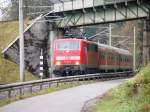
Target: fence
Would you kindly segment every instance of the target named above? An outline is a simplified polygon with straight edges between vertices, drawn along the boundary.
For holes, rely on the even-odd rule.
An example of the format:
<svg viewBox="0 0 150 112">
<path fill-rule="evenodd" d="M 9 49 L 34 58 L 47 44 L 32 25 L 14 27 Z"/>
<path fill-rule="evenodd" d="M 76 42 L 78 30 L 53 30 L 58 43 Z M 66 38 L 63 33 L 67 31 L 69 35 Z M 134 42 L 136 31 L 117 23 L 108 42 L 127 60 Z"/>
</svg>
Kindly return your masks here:
<svg viewBox="0 0 150 112">
<path fill-rule="evenodd" d="M 0 88 L 0 100 L 5 99 L 19 97 L 24 96 L 26 94 L 31 94 L 35 92 L 38 92 L 44 89 L 46 89 L 54 85 L 57 85 L 57 87 L 59 83 L 68 82 L 78 81 L 85 80 L 100 79 L 98 80 L 110 79 L 118 77 L 123 77 L 130 76 L 128 75 L 134 72 L 130 71 L 127 71 L 129 72 L 125 72 L 109 73 L 104 73 L 90 74 L 74 76 L 61 77 L 57 78 L 44 79 L 32 81 L 23 82 L 10 84 L 5 85 L 1 85 Z"/>
</svg>

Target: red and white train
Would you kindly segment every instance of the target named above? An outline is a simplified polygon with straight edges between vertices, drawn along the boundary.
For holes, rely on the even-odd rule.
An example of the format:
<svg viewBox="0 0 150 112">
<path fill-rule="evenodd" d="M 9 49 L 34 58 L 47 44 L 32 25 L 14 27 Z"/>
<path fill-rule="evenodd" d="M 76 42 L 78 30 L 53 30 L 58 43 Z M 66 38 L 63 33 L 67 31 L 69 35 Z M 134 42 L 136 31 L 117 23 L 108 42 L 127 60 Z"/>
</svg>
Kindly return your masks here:
<svg viewBox="0 0 150 112">
<path fill-rule="evenodd" d="M 54 66 L 53 73 L 57 75 L 63 76 L 68 75 L 72 75 L 89 73 L 100 72 L 114 72 L 125 71 L 129 71 L 133 69 L 132 62 L 132 56 L 130 52 L 126 50 L 106 45 L 100 44 L 90 41 L 82 39 L 76 39 L 70 38 L 72 39 L 59 39 L 55 40 L 53 48 L 53 62 Z"/>
</svg>

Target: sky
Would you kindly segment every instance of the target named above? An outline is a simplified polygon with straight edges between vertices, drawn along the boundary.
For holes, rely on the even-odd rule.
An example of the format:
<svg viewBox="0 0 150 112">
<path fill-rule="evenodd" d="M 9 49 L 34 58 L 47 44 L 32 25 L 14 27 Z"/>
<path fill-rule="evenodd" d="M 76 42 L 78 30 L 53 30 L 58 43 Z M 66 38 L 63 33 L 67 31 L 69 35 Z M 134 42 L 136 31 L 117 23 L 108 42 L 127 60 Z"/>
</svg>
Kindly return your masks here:
<svg viewBox="0 0 150 112">
<path fill-rule="evenodd" d="M 3 8 L 7 7 L 10 2 L 10 0 L 0 0 L 0 21 L 2 18 L 2 12 L 1 8 Z"/>
</svg>

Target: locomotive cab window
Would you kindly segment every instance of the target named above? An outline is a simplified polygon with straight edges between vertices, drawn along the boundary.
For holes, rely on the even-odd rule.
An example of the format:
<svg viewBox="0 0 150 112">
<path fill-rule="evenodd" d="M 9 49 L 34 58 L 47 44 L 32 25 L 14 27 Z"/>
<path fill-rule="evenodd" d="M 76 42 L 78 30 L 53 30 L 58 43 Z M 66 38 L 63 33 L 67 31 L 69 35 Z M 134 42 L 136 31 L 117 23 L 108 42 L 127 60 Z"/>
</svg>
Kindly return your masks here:
<svg viewBox="0 0 150 112">
<path fill-rule="evenodd" d="M 56 45 L 56 49 L 59 50 L 79 50 L 80 49 L 80 45 L 79 41 L 59 41 L 61 42 L 57 42 Z"/>
</svg>

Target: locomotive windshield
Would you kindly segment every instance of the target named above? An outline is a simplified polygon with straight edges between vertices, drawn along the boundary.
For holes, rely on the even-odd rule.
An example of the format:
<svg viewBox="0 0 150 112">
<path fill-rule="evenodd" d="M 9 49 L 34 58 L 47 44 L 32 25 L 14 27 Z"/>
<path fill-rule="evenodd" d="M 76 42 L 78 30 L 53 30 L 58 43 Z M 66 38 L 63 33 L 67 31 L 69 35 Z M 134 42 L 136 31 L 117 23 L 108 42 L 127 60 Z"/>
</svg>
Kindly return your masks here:
<svg viewBox="0 0 150 112">
<path fill-rule="evenodd" d="M 61 42 L 57 42 L 56 47 L 57 50 L 79 50 L 80 46 L 79 41 L 59 41 Z"/>
</svg>

